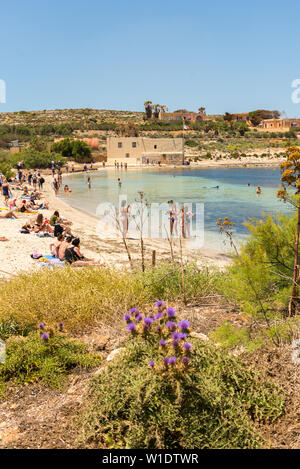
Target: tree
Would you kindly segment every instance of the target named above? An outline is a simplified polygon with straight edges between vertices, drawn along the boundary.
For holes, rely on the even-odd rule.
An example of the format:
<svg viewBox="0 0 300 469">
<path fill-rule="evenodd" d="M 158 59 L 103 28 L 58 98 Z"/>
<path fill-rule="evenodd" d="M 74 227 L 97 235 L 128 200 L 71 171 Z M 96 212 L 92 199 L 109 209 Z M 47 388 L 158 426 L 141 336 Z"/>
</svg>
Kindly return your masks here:
<svg viewBox="0 0 300 469">
<path fill-rule="evenodd" d="M 43 151 L 47 149 L 47 140 L 44 138 L 40 138 L 36 136 L 35 136 L 31 139 L 30 144 L 30 148 L 31 148 L 37 151 Z"/>
<path fill-rule="evenodd" d="M 234 119 L 234 115 L 228 112 L 225 112 L 224 116 L 224 120 L 228 122 L 232 122 Z"/>
<path fill-rule="evenodd" d="M 289 147 L 286 151 L 287 158 L 286 161 L 282 163 L 280 167 L 282 175 L 281 178 L 283 188 L 278 191 L 278 197 L 284 201 L 288 201 L 294 205 L 297 210 L 297 224 L 295 241 L 294 256 L 293 281 L 292 290 L 289 305 L 289 315 L 294 316 L 296 312 L 296 306 L 299 299 L 297 282 L 299 277 L 299 267 L 298 263 L 299 255 L 299 246 L 300 224 L 300 205 L 299 198 L 293 199 L 288 196 L 287 189 L 290 186 L 294 188 L 296 196 L 300 194 L 300 151 L 299 147 Z"/>
<path fill-rule="evenodd" d="M 204 114 L 205 113 L 205 109 L 207 108 L 203 107 L 199 107 L 198 110 L 199 113 Z"/>
<path fill-rule="evenodd" d="M 3 160 L 5 161 L 0 161 L 0 174 L 4 174 L 2 175 L 7 179 L 8 179 L 14 176 L 14 174 L 12 171 L 12 166 L 10 162 Z"/>
<path fill-rule="evenodd" d="M 19 161 L 23 161 L 26 168 L 29 169 L 34 168 L 32 169 L 43 168 L 50 168 L 52 160 L 56 163 L 61 163 L 63 158 L 59 155 L 45 151 L 37 151 L 31 148 L 23 150 L 21 153 L 17 153 L 11 157 L 11 162 L 15 167 Z"/>
<path fill-rule="evenodd" d="M 154 104 L 153 107 L 153 114 L 156 119 L 160 118 L 159 117 L 159 115 L 161 111 L 161 105 L 159 104 Z"/>
<path fill-rule="evenodd" d="M 260 124 L 262 120 L 267 119 L 276 119 L 280 117 L 280 112 L 276 110 L 272 111 L 268 110 L 254 110 L 256 111 L 249 112 L 249 118 L 252 123 L 252 124 L 256 126 Z"/>
<path fill-rule="evenodd" d="M 146 117 L 147 119 L 151 119 L 152 117 L 152 101 L 148 101 L 144 102 L 144 104 Z"/>
<path fill-rule="evenodd" d="M 90 147 L 86 143 L 79 139 L 72 140 L 67 138 L 57 142 L 53 143 L 51 147 L 51 152 L 58 152 L 63 156 L 69 158 L 74 158 L 75 161 L 82 163 L 91 161 L 92 157 Z"/>
<path fill-rule="evenodd" d="M 139 135 L 139 129 L 137 125 L 132 122 L 128 122 L 126 123 L 122 123 L 118 125 L 116 129 L 116 134 L 117 132 L 118 136 L 127 137 L 138 137 Z"/>
</svg>

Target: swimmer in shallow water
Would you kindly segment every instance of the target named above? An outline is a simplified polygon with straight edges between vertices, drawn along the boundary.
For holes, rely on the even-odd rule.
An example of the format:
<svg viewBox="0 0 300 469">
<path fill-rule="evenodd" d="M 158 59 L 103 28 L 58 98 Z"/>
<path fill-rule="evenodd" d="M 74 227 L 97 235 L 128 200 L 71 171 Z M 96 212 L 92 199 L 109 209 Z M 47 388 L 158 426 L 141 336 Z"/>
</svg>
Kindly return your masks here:
<svg viewBox="0 0 300 469">
<path fill-rule="evenodd" d="M 258 186 L 256 192 L 256 194 L 261 194 L 261 190 L 260 186 Z"/>
</svg>

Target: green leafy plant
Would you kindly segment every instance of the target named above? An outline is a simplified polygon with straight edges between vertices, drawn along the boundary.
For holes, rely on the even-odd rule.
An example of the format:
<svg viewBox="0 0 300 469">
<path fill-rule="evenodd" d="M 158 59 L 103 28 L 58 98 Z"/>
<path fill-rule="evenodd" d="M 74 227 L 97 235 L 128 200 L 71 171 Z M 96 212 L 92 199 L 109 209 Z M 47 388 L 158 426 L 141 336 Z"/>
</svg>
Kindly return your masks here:
<svg viewBox="0 0 300 469">
<path fill-rule="evenodd" d="M 6 343 L 6 362 L 0 365 L 0 383 L 2 390 L 9 381 L 15 384 L 31 383 L 39 381 L 49 386 L 58 388 L 63 385 L 68 375 L 75 367 L 90 368 L 98 365 L 101 361 L 99 355 L 88 353 L 86 345 L 69 339 L 60 332 L 47 334 L 46 332 L 41 333 L 35 332 L 30 333 L 27 337 L 15 336 L 11 336 Z"/>
<path fill-rule="evenodd" d="M 85 408 L 78 422 L 80 434 L 79 444 L 96 447 L 169 449 L 180 448 L 200 449 L 209 448 L 261 448 L 265 443 L 253 423 L 261 421 L 272 421 L 284 412 L 284 400 L 279 389 L 238 359 L 225 353 L 221 350 L 195 339 L 190 339 L 191 344 L 190 361 L 187 366 L 175 365 L 179 359 L 166 362 L 163 347 L 177 347 L 172 344 L 162 346 L 158 341 L 157 327 L 166 319 L 148 312 L 144 320 L 140 318 L 140 312 L 131 310 L 125 319 L 131 335 L 124 351 L 93 380 Z M 135 329 L 129 328 L 128 324 L 136 324 Z M 153 322 L 144 322 L 152 316 Z M 179 325 L 173 315 L 172 322 Z"/>
</svg>

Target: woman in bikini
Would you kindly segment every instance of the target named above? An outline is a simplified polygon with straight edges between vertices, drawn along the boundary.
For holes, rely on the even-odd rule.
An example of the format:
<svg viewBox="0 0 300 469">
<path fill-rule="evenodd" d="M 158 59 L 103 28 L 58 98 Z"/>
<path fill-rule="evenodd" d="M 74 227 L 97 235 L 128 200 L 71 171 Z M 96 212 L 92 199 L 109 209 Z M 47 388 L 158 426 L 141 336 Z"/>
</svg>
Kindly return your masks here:
<svg viewBox="0 0 300 469">
<path fill-rule="evenodd" d="M 36 233 L 43 232 L 47 232 L 51 234 L 53 234 L 53 231 L 49 224 L 46 223 L 42 214 L 38 214 L 38 215 L 35 222 L 33 231 Z"/>
</svg>

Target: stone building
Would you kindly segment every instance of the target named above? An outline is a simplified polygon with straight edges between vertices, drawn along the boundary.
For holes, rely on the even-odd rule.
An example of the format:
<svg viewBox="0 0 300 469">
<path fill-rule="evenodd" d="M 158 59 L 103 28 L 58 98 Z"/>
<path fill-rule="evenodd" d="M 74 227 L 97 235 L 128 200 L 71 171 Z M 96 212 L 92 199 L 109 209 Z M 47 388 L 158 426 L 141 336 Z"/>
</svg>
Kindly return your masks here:
<svg viewBox="0 0 300 469">
<path fill-rule="evenodd" d="M 273 132 L 280 131 L 288 131 L 293 128 L 298 127 L 300 127 L 300 119 L 285 118 L 283 119 L 266 119 L 262 121 L 261 126 L 263 130 L 268 131 L 275 131 Z"/>
<path fill-rule="evenodd" d="M 182 120 L 188 121 L 193 123 L 193 122 L 206 120 L 206 116 L 205 112 L 198 113 L 182 110 L 183 111 L 169 112 L 160 112 L 159 117 L 160 120 L 167 121 L 184 121 Z"/>
<path fill-rule="evenodd" d="M 107 137 L 107 161 L 111 162 L 115 160 L 126 162 L 129 164 L 149 164 L 161 162 L 161 164 L 182 164 L 183 160 L 183 138 L 161 138 L 139 137 Z"/>
</svg>

